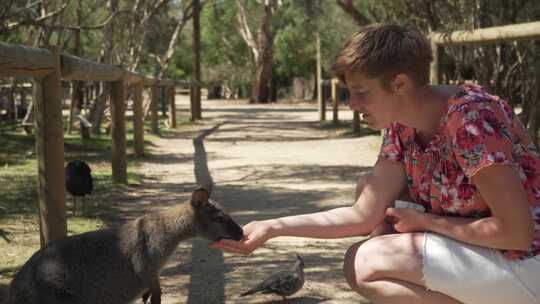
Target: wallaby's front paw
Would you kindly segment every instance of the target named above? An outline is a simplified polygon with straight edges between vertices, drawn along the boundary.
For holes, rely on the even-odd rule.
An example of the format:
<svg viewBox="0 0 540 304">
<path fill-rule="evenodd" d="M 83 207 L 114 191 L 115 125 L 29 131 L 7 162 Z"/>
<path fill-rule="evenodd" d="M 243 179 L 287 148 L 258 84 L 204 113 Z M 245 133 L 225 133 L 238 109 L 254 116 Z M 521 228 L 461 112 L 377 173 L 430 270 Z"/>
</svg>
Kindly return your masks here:
<svg viewBox="0 0 540 304">
<path fill-rule="evenodd" d="M 151 299 L 150 303 L 153 304 L 161 304 L 161 297 L 159 296 L 156 297 L 152 296 Z"/>
<path fill-rule="evenodd" d="M 153 291 L 151 296 L 150 303 L 153 304 L 161 304 L 161 288 L 157 288 L 159 289 Z"/>
<path fill-rule="evenodd" d="M 150 296 L 150 292 L 149 291 L 145 292 L 142 296 L 142 298 L 143 304 L 146 304 L 148 299 Z"/>
</svg>

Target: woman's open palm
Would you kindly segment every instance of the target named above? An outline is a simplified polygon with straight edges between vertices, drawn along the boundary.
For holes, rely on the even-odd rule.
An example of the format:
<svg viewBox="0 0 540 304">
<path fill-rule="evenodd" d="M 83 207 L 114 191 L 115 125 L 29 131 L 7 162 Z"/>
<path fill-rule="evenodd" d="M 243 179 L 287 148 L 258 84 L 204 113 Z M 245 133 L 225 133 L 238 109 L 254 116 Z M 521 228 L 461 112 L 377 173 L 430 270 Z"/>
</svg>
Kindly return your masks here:
<svg viewBox="0 0 540 304">
<path fill-rule="evenodd" d="M 262 221 L 254 221 L 249 223 L 243 227 L 244 238 L 240 241 L 236 241 L 227 239 L 220 240 L 220 241 L 211 243 L 208 247 L 213 248 L 220 249 L 226 252 L 246 255 L 249 254 L 264 244 L 270 237 L 270 227 L 266 222 Z"/>
</svg>

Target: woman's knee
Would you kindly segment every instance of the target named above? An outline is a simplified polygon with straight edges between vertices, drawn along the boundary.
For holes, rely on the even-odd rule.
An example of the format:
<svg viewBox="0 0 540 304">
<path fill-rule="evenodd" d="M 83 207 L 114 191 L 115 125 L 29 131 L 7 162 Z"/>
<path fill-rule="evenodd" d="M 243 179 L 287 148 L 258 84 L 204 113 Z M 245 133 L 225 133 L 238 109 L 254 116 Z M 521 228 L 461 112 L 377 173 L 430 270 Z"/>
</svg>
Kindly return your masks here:
<svg viewBox="0 0 540 304">
<path fill-rule="evenodd" d="M 356 272 L 355 274 L 356 266 L 356 257 L 358 249 L 360 246 L 362 242 L 361 243 L 357 243 L 348 248 L 348 249 L 345 254 L 343 265 L 343 272 L 346 279 L 349 285 L 354 289 L 354 286 L 356 286 Z"/>
<path fill-rule="evenodd" d="M 343 267 L 344 274 L 349 284 L 352 288 L 356 290 L 364 284 L 401 271 L 410 271 L 411 268 L 420 267 L 421 259 L 417 248 L 420 241 L 419 236 L 415 234 L 393 234 L 391 235 L 373 237 L 365 241 L 355 244 L 348 249 L 345 255 Z M 401 265 L 404 263 L 408 265 Z"/>
<path fill-rule="evenodd" d="M 375 272 L 376 268 L 374 263 L 381 258 L 378 254 L 379 250 L 378 248 L 385 242 L 379 237 L 374 237 L 367 240 L 354 244 L 346 251 L 343 266 L 344 275 L 351 288 L 358 290 L 362 284 L 369 281 Z"/>
</svg>

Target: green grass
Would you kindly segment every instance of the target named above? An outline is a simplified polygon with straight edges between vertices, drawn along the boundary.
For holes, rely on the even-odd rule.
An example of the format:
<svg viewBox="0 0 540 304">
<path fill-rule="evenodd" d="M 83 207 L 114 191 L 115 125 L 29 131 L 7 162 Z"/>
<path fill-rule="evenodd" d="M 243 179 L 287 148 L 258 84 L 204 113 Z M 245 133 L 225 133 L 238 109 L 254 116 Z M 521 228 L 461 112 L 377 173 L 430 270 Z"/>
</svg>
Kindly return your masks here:
<svg viewBox="0 0 540 304">
<path fill-rule="evenodd" d="M 0 228 L 8 232 L 8 237 L 13 241 L 6 245 L 4 240 L 0 238 L 0 283 L 7 282 L 33 253 L 39 249 L 39 230 L 37 186 L 37 166 L 34 135 L 28 135 L 18 128 L 4 125 L 0 137 L 0 185 L 2 185 L 0 193 Z M 98 229 L 104 226 L 104 222 L 98 217 L 101 212 L 114 212 L 106 202 L 131 190 L 127 185 L 112 183 L 111 158 L 111 143 L 110 136 L 106 134 L 83 141 L 77 131 L 70 135 L 65 134 L 64 140 L 65 156 L 66 162 L 73 159 L 82 159 L 88 162 L 91 168 L 94 179 L 94 192 L 87 200 L 88 216 L 74 216 L 72 212 L 71 196 L 66 195 L 68 230 L 69 235 L 75 234 Z M 137 171 L 139 160 L 133 157 L 133 137 L 131 123 L 127 123 L 128 185 L 134 185 L 139 184 L 142 177 Z M 145 153 L 151 153 L 152 142 L 153 136 L 145 136 Z"/>
<path fill-rule="evenodd" d="M 338 132 L 339 136 L 344 137 L 360 137 L 368 135 L 372 135 L 380 133 L 379 131 L 375 131 L 369 128 L 366 124 L 361 122 L 360 126 L 360 130 L 357 132 L 353 130 L 352 125 L 352 120 L 340 120 L 335 123 L 330 119 L 322 122 L 319 122 L 316 128 L 322 130 L 330 130 Z"/>
</svg>

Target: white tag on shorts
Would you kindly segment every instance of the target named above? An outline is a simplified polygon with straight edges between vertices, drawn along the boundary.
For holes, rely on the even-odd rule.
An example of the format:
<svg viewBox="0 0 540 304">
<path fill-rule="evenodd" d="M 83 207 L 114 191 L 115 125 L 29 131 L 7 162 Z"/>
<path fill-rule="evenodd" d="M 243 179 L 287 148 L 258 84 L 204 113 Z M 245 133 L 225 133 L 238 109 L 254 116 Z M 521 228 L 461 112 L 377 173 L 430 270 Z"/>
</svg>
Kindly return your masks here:
<svg viewBox="0 0 540 304">
<path fill-rule="evenodd" d="M 423 213 L 427 212 L 426 211 L 425 207 L 422 205 L 416 203 L 400 200 L 395 200 L 395 202 L 394 206 L 396 209 L 401 208 L 411 208 Z"/>
</svg>

